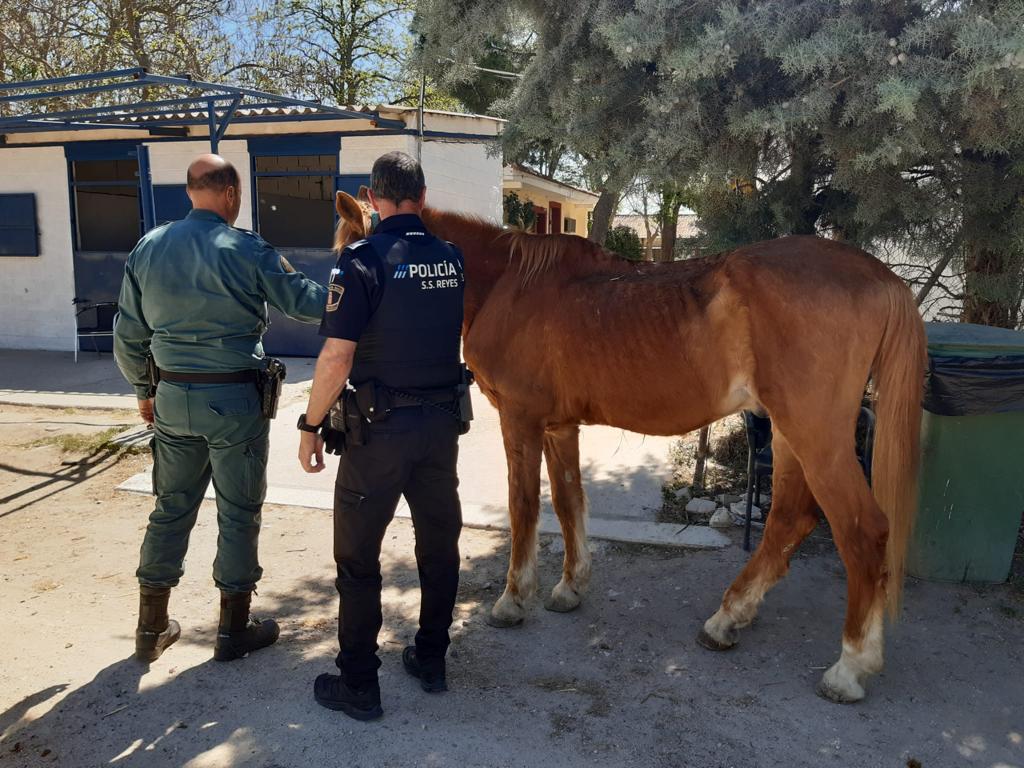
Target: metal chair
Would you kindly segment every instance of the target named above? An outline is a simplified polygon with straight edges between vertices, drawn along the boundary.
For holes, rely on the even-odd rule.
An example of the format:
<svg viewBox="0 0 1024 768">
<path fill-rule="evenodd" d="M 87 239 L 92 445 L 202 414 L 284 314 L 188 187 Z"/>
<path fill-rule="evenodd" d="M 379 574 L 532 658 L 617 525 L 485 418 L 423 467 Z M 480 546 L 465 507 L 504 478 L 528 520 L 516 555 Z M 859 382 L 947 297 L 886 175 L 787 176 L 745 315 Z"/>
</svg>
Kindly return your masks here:
<svg viewBox="0 0 1024 768">
<path fill-rule="evenodd" d="M 750 551 L 750 540 L 752 524 L 752 509 L 754 505 L 760 506 L 760 486 L 762 477 L 771 476 L 773 468 L 771 442 L 771 422 L 769 418 L 759 416 L 749 411 L 744 411 L 743 415 L 748 443 L 748 457 L 746 503 L 744 533 L 744 551 Z M 875 426 L 875 415 L 871 409 L 865 406 L 861 408 L 858 415 L 857 430 L 858 445 L 857 450 L 858 459 L 870 485 L 873 456 L 873 441 Z"/>
<path fill-rule="evenodd" d="M 101 357 L 101 353 L 95 339 L 102 337 L 113 337 L 113 323 L 118 310 L 118 304 L 114 302 L 98 302 L 92 303 L 87 299 L 74 298 L 71 302 L 78 308 L 76 312 L 76 344 L 74 360 L 77 364 L 80 342 L 83 337 L 92 339 L 92 344 L 97 355 Z M 85 318 L 92 321 L 90 325 L 83 325 L 83 315 L 90 312 L 94 314 L 90 317 Z"/>
</svg>

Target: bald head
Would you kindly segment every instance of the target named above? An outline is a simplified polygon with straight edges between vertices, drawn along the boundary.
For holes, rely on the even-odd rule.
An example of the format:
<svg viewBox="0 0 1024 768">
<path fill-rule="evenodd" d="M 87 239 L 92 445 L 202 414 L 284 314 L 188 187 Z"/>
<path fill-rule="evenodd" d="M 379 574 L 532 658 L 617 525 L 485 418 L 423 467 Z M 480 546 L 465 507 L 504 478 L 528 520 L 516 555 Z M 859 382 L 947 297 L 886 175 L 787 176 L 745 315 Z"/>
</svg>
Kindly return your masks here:
<svg viewBox="0 0 1024 768">
<path fill-rule="evenodd" d="M 221 156 L 213 154 L 203 154 L 192 161 L 187 170 L 187 191 L 194 208 L 214 211 L 232 225 L 237 218 L 241 200 L 239 175 L 235 167 Z"/>
<path fill-rule="evenodd" d="M 229 186 L 239 187 L 239 174 L 233 165 L 222 157 L 214 154 L 204 154 L 196 158 L 190 165 L 187 172 L 187 186 L 189 190 L 199 190 L 210 189 L 218 192 Z"/>
</svg>

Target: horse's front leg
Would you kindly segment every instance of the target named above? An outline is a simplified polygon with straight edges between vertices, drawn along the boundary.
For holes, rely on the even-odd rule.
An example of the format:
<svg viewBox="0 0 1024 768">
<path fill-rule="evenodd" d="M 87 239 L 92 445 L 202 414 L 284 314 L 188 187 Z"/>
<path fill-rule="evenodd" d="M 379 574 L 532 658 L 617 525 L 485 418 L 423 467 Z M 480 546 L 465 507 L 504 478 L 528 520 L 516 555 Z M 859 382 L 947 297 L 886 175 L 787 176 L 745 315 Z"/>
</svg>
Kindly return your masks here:
<svg viewBox="0 0 1024 768">
<path fill-rule="evenodd" d="M 547 466 L 551 488 L 552 502 L 562 530 L 564 545 L 563 576 L 545 603 L 545 609 L 560 612 L 568 612 L 578 607 L 588 587 L 591 570 L 591 556 L 587 545 L 586 528 L 586 499 L 581 480 L 579 454 L 579 425 L 571 425 L 545 431 L 543 439 L 543 451 Z"/>
<path fill-rule="evenodd" d="M 539 516 L 540 470 L 543 428 L 539 423 L 521 414 L 504 409 L 499 412 L 508 468 L 509 506 L 511 537 L 511 552 L 505 591 L 493 607 L 487 622 L 496 627 L 511 627 L 521 623 L 525 615 L 525 601 L 534 594 L 537 587 L 537 529 Z"/>
</svg>

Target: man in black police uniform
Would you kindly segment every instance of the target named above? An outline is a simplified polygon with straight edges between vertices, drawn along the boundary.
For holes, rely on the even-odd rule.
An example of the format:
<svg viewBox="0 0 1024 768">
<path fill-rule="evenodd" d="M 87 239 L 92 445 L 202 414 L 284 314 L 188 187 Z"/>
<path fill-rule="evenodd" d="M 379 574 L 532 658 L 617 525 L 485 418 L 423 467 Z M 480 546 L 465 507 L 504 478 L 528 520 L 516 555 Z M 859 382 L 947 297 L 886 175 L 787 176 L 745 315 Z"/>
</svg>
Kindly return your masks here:
<svg viewBox="0 0 1024 768">
<path fill-rule="evenodd" d="M 372 235 L 345 248 L 333 270 L 320 334 L 327 337 L 318 360 L 307 410 L 298 425 L 303 431 L 299 459 L 306 472 L 323 470 L 323 440 L 317 431 L 349 380 L 343 399 L 348 427 L 335 485 L 334 546 L 340 601 L 338 675 L 322 674 L 315 680 L 314 695 L 319 704 L 363 721 L 382 716 L 378 678 L 377 636 L 382 625 L 380 553 L 383 537 L 403 493 L 410 506 L 416 537 L 415 551 L 421 586 L 420 626 L 414 644 L 403 651 L 403 664 L 427 692 L 446 691 L 445 659 L 458 583 L 461 516 L 456 469 L 460 420 L 456 399 L 463 376 L 460 353 L 464 282 L 462 255 L 456 247 L 429 234 L 420 217 L 425 199 L 425 179 L 418 161 L 403 153 L 394 151 L 379 158 L 372 168 L 370 201 L 381 218 Z"/>
</svg>

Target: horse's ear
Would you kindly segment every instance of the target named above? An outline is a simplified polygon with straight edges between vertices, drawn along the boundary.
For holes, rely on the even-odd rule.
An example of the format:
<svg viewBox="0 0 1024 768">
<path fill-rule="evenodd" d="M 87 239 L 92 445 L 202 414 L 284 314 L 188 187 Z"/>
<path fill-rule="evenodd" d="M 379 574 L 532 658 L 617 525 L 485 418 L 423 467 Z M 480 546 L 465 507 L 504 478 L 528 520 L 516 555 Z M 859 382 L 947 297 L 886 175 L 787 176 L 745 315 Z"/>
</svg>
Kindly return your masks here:
<svg viewBox="0 0 1024 768">
<path fill-rule="evenodd" d="M 341 219 L 352 224 L 357 224 L 362 226 L 363 221 L 362 210 L 355 198 L 343 191 L 338 190 L 336 194 L 335 207 L 338 214 Z"/>
<path fill-rule="evenodd" d="M 369 203 L 369 188 L 365 185 L 360 185 L 357 195 L 358 200 L 364 202 Z"/>
</svg>

